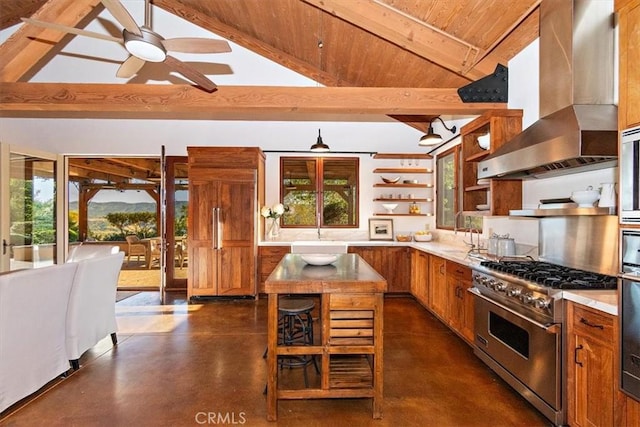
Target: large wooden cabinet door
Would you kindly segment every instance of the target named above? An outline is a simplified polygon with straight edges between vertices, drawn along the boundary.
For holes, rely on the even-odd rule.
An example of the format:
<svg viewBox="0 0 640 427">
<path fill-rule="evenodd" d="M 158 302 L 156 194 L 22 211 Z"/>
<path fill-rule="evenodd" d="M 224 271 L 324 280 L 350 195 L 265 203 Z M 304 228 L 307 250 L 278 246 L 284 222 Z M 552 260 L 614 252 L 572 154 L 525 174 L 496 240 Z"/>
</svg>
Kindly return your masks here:
<svg viewBox="0 0 640 427">
<path fill-rule="evenodd" d="M 622 413 L 624 409 L 624 397 L 618 389 L 617 372 L 614 356 L 617 348 L 617 322 L 613 316 L 570 302 L 567 305 L 567 317 L 568 323 L 567 346 L 568 419 L 570 426 L 615 426 L 622 425 Z"/>
<path fill-rule="evenodd" d="M 429 273 L 430 277 L 429 290 L 429 301 L 431 310 L 442 319 L 446 319 L 447 303 L 446 263 L 446 260 L 437 256 L 431 255 Z"/>
<path fill-rule="evenodd" d="M 425 307 L 429 307 L 429 261 L 430 255 L 427 253 L 413 248 L 412 255 L 411 291 L 411 292 L 418 301 Z"/>
<path fill-rule="evenodd" d="M 359 255 L 373 268 L 382 276 L 386 279 L 388 284 L 387 293 L 398 293 L 410 291 L 411 267 L 411 252 L 409 247 L 379 246 L 349 246 L 348 251 Z"/>
<path fill-rule="evenodd" d="M 189 227 L 188 225 L 190 263 L 188 277 L 188 298 L 195 296 L 231 296 L 254 295 L 256 291 L 255 244 L 256 198 L 256 171 L 249 169 L 209 169 L 204 168 L 190 170 L 190 180 Z"/>
<path fill-rule="evenodd" d="M 638 64 L 640 64 L 640 30 L 640 0 L 617 0 L 619 23 L 619 106 L 618 110 L 619 116 L 619 128 L 624 129 L 635 126 L 640 125 L 640 72 L 638 72 Z"/>
</svg>

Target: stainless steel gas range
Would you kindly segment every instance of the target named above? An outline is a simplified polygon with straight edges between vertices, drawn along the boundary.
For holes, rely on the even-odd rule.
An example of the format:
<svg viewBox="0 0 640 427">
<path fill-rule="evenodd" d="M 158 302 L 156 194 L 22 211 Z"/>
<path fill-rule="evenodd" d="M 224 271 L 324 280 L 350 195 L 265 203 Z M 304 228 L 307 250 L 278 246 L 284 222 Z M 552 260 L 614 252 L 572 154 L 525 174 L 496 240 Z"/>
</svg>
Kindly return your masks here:
<svg viewBox="0 0 640 427">
<path fill-rule="evenodd" d="M 540 260 L 526 259 L 508 259 L 484 261 L 473 267 L 473 293 L 475 297 L 475 354 L 502 378 L 556 425 L 566 424 L 566 376 L 564 372 L 564 351 L 565 335 L 562 290 L 617 289 L 617 276 L 599 272 L 597 268 L 586 269 L 573 267 L 570 255 L 560 263 L 546 259 L 541 255 Z M 580 240 L 580 233 L 590 234 L 594 232 L 589 223 L 608 223 L 615 220 L 605 219 L 563 219 L 561 230 L 586 227 L 587 231 L 581 230 L 571 239 L 561 240 L 570 248 L 574 237 Z M 548 239 L 556 240 L 558 219 L 540 221 L 540 244 L 543 249 L 549 244 Z M 589 259 L 592 254 L 587 254 L 580 259 Z M 597 230 L 610 234 L 597 226 Z M 559 253 L 555 248 L 553 254 Z"/>
</svg>

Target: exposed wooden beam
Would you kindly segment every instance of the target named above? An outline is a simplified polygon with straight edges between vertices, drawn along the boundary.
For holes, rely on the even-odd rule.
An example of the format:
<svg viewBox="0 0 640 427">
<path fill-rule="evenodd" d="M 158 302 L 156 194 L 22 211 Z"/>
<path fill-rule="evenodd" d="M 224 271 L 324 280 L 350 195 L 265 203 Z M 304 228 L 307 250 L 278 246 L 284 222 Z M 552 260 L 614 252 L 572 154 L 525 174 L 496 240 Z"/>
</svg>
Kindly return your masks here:
<svg viewBox="0 0 640 427">
<path fill-rule="evenodd" d="M 148 178 L 146 171 L 135 170 L 131 167 L 108 163 L 108 162 L 101 159 L 69 159 L 70 166 L 72 166 L 90 171 L 94 171 L 99 172 L 116 177 L 135 178 L 144 180 Z"/>
<path fill-rule="evenodd" d="M 310 4 L 401 47 L 462 76 L 471 80 L 476 80 L 492 73 L 500 59 L 495 58 L 492 66 L 489 61 L 485 61 L 472 68 L 477 59 L 486 55 L 482 49 L 452 35 L 401 11 L 388 4 L 378 0 L 301 0 Z"/>
<path fill-rule="evenodd" d="M 443 89 L 417 88 L 289 87 L 255 86 L 225 86 L 210 94 L 188 85 L 99 84 L 39 83 L 0 83 L 0 116 L 11 117 L 154 118 L 172 119 L 245 120 L 296 120 L 296 116 L 307 116 L 338 115 L 341 121 L 358 121 L 357 116 L 378 115 L 477 115 L 489 110 L 507 108 L 505 103 L 462 103 L 455 88 Z"/>
<path fill-rule="evenodd" d="M 307 63 L 255 38 L 237 30 L 234 28 L 221 22 L 213 17 L 205 15 L 187 5 L 181 3 L 174 0 L 154 0 L 153 5 L 191 22 L 196 25 L 214 32 L 224 38 L 250 50 L 266 58 L 322 84 L 328 86 L 352 86 L 351 82 L 343 81 L 311 64 Z"/>
<path fill-rule="evenodd" d="M 28 75 L 33 69 L 38 67 L 42 59 L 52 52 L 57 50 L 61 47 L 57 44 L 69 35 L 62 32 L 29 25 L 23 25 L 4 43 L 0 47 L 0 81 L 13 82 L 28 79 Z M 49 0 L 32 18 L 44 21 L 57 23 L 74 27 L 80 24 L 85 24 L 99 13 L 103 8 L 100 0 Z"/>
<path fill-rule="evenodd" d="M 157 177 L 158 179 L 160 176 L 160 163 L 158 160 L 154 160 L 143 158 L 105 158 L 105 160 L 111 163 L 118 164 L 137 171 L 143 172 L 147 178 Z"/>
</svg>

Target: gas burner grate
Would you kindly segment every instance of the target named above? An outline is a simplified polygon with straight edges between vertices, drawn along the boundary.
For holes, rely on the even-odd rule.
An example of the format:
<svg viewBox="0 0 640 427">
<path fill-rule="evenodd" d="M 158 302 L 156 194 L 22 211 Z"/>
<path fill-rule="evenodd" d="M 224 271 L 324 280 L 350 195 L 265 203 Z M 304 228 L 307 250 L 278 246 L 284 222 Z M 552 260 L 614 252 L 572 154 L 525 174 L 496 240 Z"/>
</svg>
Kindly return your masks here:
<svg viewBox="0 0 640 427">
<path fill-rule="evenodd" d="M 491 270 L 498 271 L 531 281 L 546 287 L 561 289 L 617 289 L 617 278 L 614 276 L 610 276 L 558 265 L 540 261 L 484 261 L 479 264 Z"/>
</svg>

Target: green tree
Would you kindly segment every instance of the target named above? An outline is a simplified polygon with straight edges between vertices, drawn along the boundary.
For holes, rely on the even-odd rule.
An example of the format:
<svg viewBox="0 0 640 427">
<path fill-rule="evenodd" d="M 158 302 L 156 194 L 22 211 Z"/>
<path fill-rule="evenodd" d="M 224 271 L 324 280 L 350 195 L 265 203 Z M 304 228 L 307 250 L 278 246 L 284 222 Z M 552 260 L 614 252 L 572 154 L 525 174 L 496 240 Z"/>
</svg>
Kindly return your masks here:
<svg viewBox="0 0 640 427">
<path fill-rule="evenodd" d="M 121 212 L 114 212 L 108 213 L 105 216 L 108 222 L 119 230 L 122 239 L 124 239 L 127 233 L 126 231 L 127 227 L 131 224 L 131 218 L 129 213 Z"/>
</svg>

